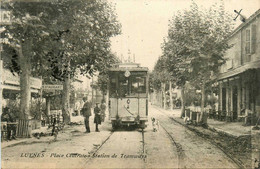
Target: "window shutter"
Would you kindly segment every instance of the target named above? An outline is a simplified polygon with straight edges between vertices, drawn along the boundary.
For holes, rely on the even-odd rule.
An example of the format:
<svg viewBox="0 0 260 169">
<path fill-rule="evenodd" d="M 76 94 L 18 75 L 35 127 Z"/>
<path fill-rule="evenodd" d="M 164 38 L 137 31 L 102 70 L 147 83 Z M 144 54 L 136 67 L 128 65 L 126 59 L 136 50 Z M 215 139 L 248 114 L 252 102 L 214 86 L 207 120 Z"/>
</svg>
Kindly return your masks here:
<svg viewBox="0 0 260 169">
<path fill-rule="evenodd" d="M 245 53 L 246 55 L 252 53 L 250 52 L 251 44 L 250 46 L 251 41 L 250 34 L 251 34 L 250 30 L 251 31 L 250 29 L 246 29 L 245 32 Z"/>
<path fill-rule="evenodd" d="M 254 54 L 256 51 L 256 36 L 257 38 L 256 33 L 256 26 L 254 23 L 251 28 L 251 33 L 252 31 L 251 36 L 251 54 Z"/>
</svg>

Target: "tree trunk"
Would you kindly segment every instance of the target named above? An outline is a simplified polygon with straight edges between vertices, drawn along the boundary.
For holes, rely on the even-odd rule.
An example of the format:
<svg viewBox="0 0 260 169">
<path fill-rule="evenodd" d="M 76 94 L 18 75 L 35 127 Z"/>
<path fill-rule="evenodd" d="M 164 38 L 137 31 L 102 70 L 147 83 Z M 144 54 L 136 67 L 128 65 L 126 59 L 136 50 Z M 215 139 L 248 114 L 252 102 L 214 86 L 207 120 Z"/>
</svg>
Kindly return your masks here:
<svg viewBox="0 0 260 169">
<path fill-rule="evenodd" d="M 106 101 L 106 105 L 108 111 L 109 105 L 109 89 L 106 94 L 106 100 L 105 98 Z"/>
<path fill-rule="evenodd" d="M 94 83 L 93 78 L 92 76 L 92 80 L 91 85 L 92 83 L 91 90 L 92 95 L 91 102 L 91 106 L 93 107 L 95 105 L 94 100 Z"/>
<path fill-rule="evenodd" d="M 20 87 L 21 91 L 20 92 L 21 96 L 20 103 L 20 109 L 21 111 L 19 115 L 18 114 L 19 119 L 29 119 L 30 113 L 30 103 L 31 99 L 30 82 L 30 62 L 30 58 L 29 60 L 28 56 L 24 56 L 22 52 L 22 49 L 20 49 L 19 48 L 18 53 L 20 60 L 20 66 L 21 70 L 20 79 Z"/>
<path fill-rule="evenodd" d="M 204 108 L 205 104 L 205 82 L 203 81 L 201 88 L 201 97 L 202 95 L 201 100 L 201 115 L 199 121 L 201 124 L 206 124 L 207 122 L 205 118 L 203 118 L 205 114 Z"/>
<path fill-rule="evenodd" d="M 181 89 L 181 117 L 184 117 L 185 113 L 185 97 L 184 92 L 185 88 L 184 85 Z"/>
<path fill-rule="evenodd" d="M 0 107 L 0 114 L 2 115 L 3 112 L 2 111 L 3 106 L 2 105 L 3 93 L 3 89 L 1 85 L 0 88 L 0 98 L 1 102 Z M 2 79 L 3 65 L 3 61 L 1 59 L 1 54 L 0 57 L 0 73 L 1 71 L 0 78 L 0 84 L 2 84 Z"/>
<path fill-rule="evenodd" d="M 105 100 L 105 95 L 102 91 L 102 100 Z"/>
<path fill-rule="evenodd" d="M 51 103 L 51 98 L 50 97 L 46 97 L 46 110 L 45 111 L 47 112 L 45 112 L 47 119 L 47 123 L 49 123 L 50 107 Z"/>
<path fill-rule="evenodd" d="M 173 110 L 173 106 L 172 93 L 172 83 L 170 80 L 169 84 L 169 88 L 170 100 L 170 104 L 169 107 L 170 105 L 170 110 Z"/>
<path fill-rule="evenodd" d="M 164 83 L 162 83 L 162 87 L 163 101 L 163 109 L 166 109 L 166 97 L 165 88 L 166 84 Z"/>
<path fill-rule="evenodd" d="M 163 106 L 163 103 L 162 96 L 163 98 L 162 94 L 162 90 L 161 88 L 158 92 L 158 96 L 157 94 L 158 100 L 158 107 L 159 105 L 162 109 Z"/>
<path fill-rule="evenodd" d="M 64 83 L 63 81 L 63 86 L 62 101 L 62 108 L 63 106 L 62 111 L 63 121 L 66 125 L 67 124 L 70 122 L 70 76 L 69 74 L 67 78 L 66 76 Z"/>
</svg>

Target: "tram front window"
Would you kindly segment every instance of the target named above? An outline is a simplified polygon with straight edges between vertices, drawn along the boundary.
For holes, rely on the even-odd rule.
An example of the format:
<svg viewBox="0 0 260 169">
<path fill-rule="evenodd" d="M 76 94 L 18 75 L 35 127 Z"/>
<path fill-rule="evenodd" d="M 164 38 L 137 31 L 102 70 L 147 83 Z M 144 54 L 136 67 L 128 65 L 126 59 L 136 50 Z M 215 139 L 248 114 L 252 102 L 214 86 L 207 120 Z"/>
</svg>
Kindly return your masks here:
<svg viewBox="0 0 260 169">
<path fill-rule="evenodd" d="M 119 88 L 120 92 L 119 93 L 120 97 L 129 97 L 127 96 L 134 97 L 146 95 L 146 88 L 145 83 L 146 85 L 146 79 L 145 77 L 141 77 L 133 75 L 129 77 L 120 76 L 119 81 Z"/>
<path fill-rule="evenodd" d="M 131 86 L 130 91 L 131 89 L 131 95 L 144 94 L 146 93 L 146 88 L 145 86 L 146 82 L 146 78 L 144 77 L 133 76 L 131 79 Z"/>
<path fill-rule="evenodd" d="M 120 73 L 110 76 L 110 87 L 109 89 L 110 97 L 117 97 L 121 98 L 126 97 L 145 97 L 146 95 L 146 74 L 142 73 L 143 74 L 140 73 L 138 74 L 134 72 L 131 72 L 131 75 L 128 77 L 125 76 L 124 73 Z"/>
<path fill-rule="evenodd" d="M 117 97 L 117 89 L 116 91 L 117 88 L 116 83 L 116 79 L 113 75 L 110 80 L 110 88 L 109 86 L 110 97 Z"/>
<path fill-rule="evenodd" d="M 129 78 L 126 77 L 122 74 L 120 74 L 119 77 L 119 96 L 121 97 L 125 97 L 129 95 L 129 89 L 128 91 L 129 86 L 128 88 L 129 84 Z"/>
</svg>

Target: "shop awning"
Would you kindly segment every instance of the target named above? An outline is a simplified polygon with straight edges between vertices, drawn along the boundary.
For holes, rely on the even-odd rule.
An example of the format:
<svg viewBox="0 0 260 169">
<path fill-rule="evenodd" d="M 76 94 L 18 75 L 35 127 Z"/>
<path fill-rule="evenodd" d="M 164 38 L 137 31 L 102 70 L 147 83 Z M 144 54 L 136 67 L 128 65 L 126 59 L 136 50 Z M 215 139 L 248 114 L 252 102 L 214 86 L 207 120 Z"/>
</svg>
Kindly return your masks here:
<svg viewBox="0 0 260 169">
<path fill-rule="evenodd" d="M 3 84 L 2 87 L 3 90 L 7 89 L 5 90 L 10 90 L 14 92 L 16 91 L 19 92 L 20 90 L 20 86 L 16 86 L 8 85 Z M 38 93 L 39 91 L 40 90 L 34 89 L 31 88 L 31 92 L 34 93 Z"/>
<path fill-rule="evenodd" d="M 218 75 L 217 80 L 221 80 L 235 76 L 248 70 L 253 69 L 259 69 L 260 67 L 260 60 L 258 60 L 258 61 L 246 63 L 246 64 L 236 68 L 232 70 L 230 70 L 227 72 L 219 74 L 219 77 Z"/>
</svg>

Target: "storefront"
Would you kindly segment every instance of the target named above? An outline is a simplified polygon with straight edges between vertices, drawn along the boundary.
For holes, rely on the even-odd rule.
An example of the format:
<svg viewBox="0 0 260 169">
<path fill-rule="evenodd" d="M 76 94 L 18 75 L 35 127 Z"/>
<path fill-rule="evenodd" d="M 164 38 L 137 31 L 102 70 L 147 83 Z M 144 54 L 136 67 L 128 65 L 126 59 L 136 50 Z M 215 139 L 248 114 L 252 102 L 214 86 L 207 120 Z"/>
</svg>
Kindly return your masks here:
<svg viewBox="0 0 260 169">
<path fill-rule="evenodd" d="M 250 113 L 257 117 L 260 115 L 260 61 L 258 61 L 239 68 L 239 70 L 231 71 L 224 74 L 218 78 L 219 86 L 219 110 L 223 111 L 228 116 L 232 116 L 234 120 L 238 120 L 246 116 Z"/>
<path fill-rule="evenodd" d="M 224 58 L 226 62 L 220 67 L 220 73 L 217 78 L 219 86 L 219 109 L 221 113 L 233 118 L 235 121 L 241 119 L 250 117 L 251 120 L 254 124 L 258 118 L 260 114 L 260 48 L 259 44 L 260 26 L 260 9 L 255 12 L 255 13 L 245 20 L 245 22 L 243 23 L 232 32 L 228 39 L 228 44 L 232 47 L 225 52 Z"/>
<path fill-rule="evenodd" d="M 19 75 L 8 70 L 3 68 L 2 61 L 0 61 L 0 69 L 1 75 L 0 80 L 1 86 L 0 86 L 1 106 L 0 105 L 1 112 L 0 112 L 2 115 L 2 108 L 7 106 L 10 102 L 10 101 L 19 103 L 20 97 L 20 79 Z M 32 100 L 34 100 L 36 98 L 40 97 L 41 90 L 42 84 L 42 80 L 38 78 L 34 78 L 32 77 L 30 78 L 31 84 L 31 90 Z"/>
</svg>

